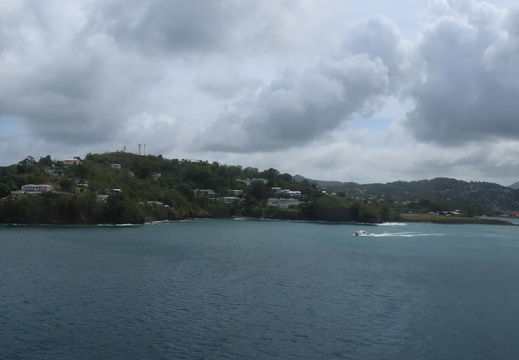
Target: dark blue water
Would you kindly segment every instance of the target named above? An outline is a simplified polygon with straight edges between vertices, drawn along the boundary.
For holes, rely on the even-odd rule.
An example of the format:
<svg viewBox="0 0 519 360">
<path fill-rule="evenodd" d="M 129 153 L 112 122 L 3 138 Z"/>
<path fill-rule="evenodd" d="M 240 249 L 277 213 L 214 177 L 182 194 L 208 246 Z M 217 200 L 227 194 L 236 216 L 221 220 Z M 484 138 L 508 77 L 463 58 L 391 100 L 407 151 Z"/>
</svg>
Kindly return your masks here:
<svg viewBox="0 0 519 360">
<path fill-rule="evenodd" d="M 365 228 L 371 236 L 353 237 L 356 226 L 313 223 L 204 220 L 137 227 L 0 227 L 0 359 L 516 359 L 519 353 L 519 313 L 519 240 L 517 227 L 419 224 L 372 226 Z"/>
</svg>

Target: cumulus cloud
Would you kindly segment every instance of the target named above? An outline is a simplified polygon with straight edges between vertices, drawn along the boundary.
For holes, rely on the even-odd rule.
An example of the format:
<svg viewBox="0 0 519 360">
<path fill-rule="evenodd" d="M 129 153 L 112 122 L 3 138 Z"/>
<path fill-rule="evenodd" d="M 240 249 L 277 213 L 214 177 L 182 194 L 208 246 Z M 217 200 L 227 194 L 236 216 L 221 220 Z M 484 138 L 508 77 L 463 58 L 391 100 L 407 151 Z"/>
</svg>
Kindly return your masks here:
<svg viewBox="0 0 519 360">
<path fill-rule="evenodd" d="M 148 66 L 143 66 L 141 58 L 120 53 L 112 47 L 108 38 L 102 34 L 86 34 L 81 32 L 89 14 L 86 8 L 74 8 L 68 10 L 75 23 L 65 25 L 56 18 L 62 10 L 60 2 L 53 1 L 47 3 L 44 9 L 31 2 L 24 3 L 19 2 L 9 16 L 18 20 L 10 32 L 17 34 L 16 39 L 6 40 L 2 45 L 4 55 L 0 60 L 0 76 L 3 80 L 0 86 L 0 116 L 9 116 L 22 122 L 32 134 L 48 140 L 71 144 L 94 143 L 109 140 L 115 134 L 126 119 L 135 109 L 133 99 L 142 96 L 141 92 L 158 79 L 155 71 Z M 64 25 L 68 31 L 63 33 Z"/>
<path fill-rule="evenodd" d="M 508 65 L 513 58 L 518 56 L 517 37 L 510 25 L 517 16 L 516 12 L 511 12 L 507 19 L 502 11 L 484 2 L 466 1 L 442 1 L 433 3 L 431 10 L 431 21 L 423 35 L 419 50 L 425 65 L 421 79 L 410 88 L 409 95 L 416 101 L 416 107 L 407 116 L 407 126 L 418 139 L 446 145 L 458 146 L 470 141 L 489 141 L 498 138 L 517 138 L 519 134 L 519 124 L 516 120 L 519 104 L 516 100 L 519 94 L 519 87 L 512 84 L 518 80 Z"/>
<path fill-rule="evenodd" d="M 407 76 L 411 75 L 414 66 L 410 62 L 411 44 L 403 38 L 396 24 L 386 17 L 382 15 L 374 15 L 356 23 L 351 27 L 350 31 L 346 36 L 343 46 L 343 51 L 348 54 L 368 54 L 370 57 L 382 59 L 385 65 L 388 69 L 388 75 L 392 83 L 393 87 L 398 86 Z"/>
<path fill-rule="evenodd" d="M 509 11 L 502 25 L 503 30 L 499 37 L 485 50 L 483 58 L 485 69 L 496 76 L 497 80 L 505 87 L 509 87 L 513 89 L 519 89 L 519 70 L 517 64 L 519 64 L 519 7 Z"/>
<path fill-rule="evenodd" d="M 385 94 L 389 83 L 387 69 L 379 59 L 374 60 L 365 55 L 359 55 L 345 59 L 324 61 L 314 68 L 300 74 L 285 74 L 260 92 L 255 98 L 241 100 L 219 117 L 202 139 L 208 149 L 243 152 L 266 151 L 303 144 L 338 126 L 339 123 L 355 112 L 369 113 L 377 108 L 380 96 Z"/>
<path fill-rule="evenodd" d="M 306 21 L 308 25 L 317 14 L 311 12 L 310 0 L 293 1 L 266 0 L 255 3 L 241 0 L 199 0 L 195 1 L 173 0 L 154 0 L 150 1 L 132 0 L 114 0 L 100 6 L 96 20 L 92 23 L 92 27 L 110 34 L 119 45 L 139 51 L 154 52 L 164 54 L 188 55 L 199 58 L 212 53 L 224 51 L 233 53 L 248 52 L 257 53 L 279 49 L 293 48 L 300 45 L 304 35 L 310 36 L 316 29 L 312 26 L 303 26 Z"/>
<path fill-rule="evenodd" d="M 302 71 L 283 73 L 269 85 L 265 87 L 254 96 L 241 99 L 227 108 L 201 138 L 201 142 L 206 149 L 220 151 L 252 152 L 257 151 L 270 151 L 305 144 L 336 128 L 354 114 L 369 116 L 383 105 L 385 97 L 391 94 L 390 88 L 395 89 L 401 72 L 400 61 L 403 57 L 401 36 L 393 23 L 380 15 L 358 24 L 338 57 L 327 57 Z"/>
<path fill-rule="evenodd" d="M 221 100 L 256 91 L 261 81 L 250 75 L 242 75 L 238 69 L 226 73 L 214 68 L 210 59 L 201 60 L 207 54 L 235 57 L 229 66 L 239 66 L 246 58 L 267 51 L 273 52 L 301 46 L 303 34 L 309 35 L 315 27 L 301 27 L 305 19 L 310 19 L 309 2 L 271 1 L 252 3 L 239 0 L 203 0 L 190 2 L 157 0 L 144 1 L 128 0 L 63 2 L 54 0 L 44 2 L 34 1 L 9 0 L 2 2 L 0 16 L 0 75 L 3 81 L 0 85 L 0 119 L 9 117 L 25 127 L 28 133 L 49 141 L 67 144 L 100 144 L 109 142 L 124 133 L 125 126 L 140 113 L 147 113 L 159 122 L 163 113 L 169 111 L 172 118 L 182 118 L 183 112 L 191 114 L 197 111 L 186 110 L 187 106 L 202 108 L 194 99 L 199 91 Z M 209 114 L 197 115 L 198 119 L 184 119 L 194 127 L 204 127 L 202 117 L 209 118 Z M 186 91 L 193 91 L 193 100 L 179 105 L 180 99 L 184 100 Z M 197 73 L 206 67 L 205 75 Z"/>
<path fill-rule="evenodd" d="M 198 52 L 209 51 L 222 45 L 228 37 L 237 21 L 239 12 L 234 10 L 232 5 L 220 0 L 178 1 L 159 0 L 142 2 L 138 0 L 111 1 L 101 8 L 100 15 L 102 21 L 94 24 L 99 27 L 106 27 L 106 31 L 120 43 L 151 51 L 181 51 L 193 51 Z"/>
</svg>

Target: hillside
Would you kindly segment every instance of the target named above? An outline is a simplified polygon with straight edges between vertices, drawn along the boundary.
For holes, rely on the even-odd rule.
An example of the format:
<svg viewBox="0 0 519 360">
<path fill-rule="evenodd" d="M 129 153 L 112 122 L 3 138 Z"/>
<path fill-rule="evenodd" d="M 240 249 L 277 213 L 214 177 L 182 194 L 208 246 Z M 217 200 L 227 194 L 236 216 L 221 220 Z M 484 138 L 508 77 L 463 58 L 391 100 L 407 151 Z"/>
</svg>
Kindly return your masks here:
<svg viewBox="0 0 519 360">
<path fill-rule="evenodd" d="M 420 199 L 428 199 L 432 201 L 447 202 L 468 201 L 473 202 L 497 212 L 509 213 L 519 211 L 519 191 L 510 187 L 505 187 L 494 183 L 482 182 L 469 182 L 448 178 L 434 178 L 436 179 L 407 182 L 400 181 L 383 184 L 378 183 L 372 184 L 359 184 L 351 182 L 335 182 L 306 179 L 325 188 L 330 192 L 344 193 L 346 197 L 362 200 L 371 199 L 383 199 L 400 202 L 413 201 Z"/>
<path fill-rule="evenodd" d="M 341 197 L 330 197 L 308 181 L 295 182 L 290 174 L 282 174 L 273 168 L 261 172 L 256 168 L 246 168 L 202 161 L 170 159 L 157 156 L 117 152 L 101 154 L 89 154 L 83 159 L 76 158 L 69 161 L 54 161 L 49 156 L 36 160 L 30 157 L 10 166 L 0 168 L 0 223 L 54 224 L 143 223 L 149 221 L 209 217 L 227 218 L 234 216 L 261 218 L 322 220 L 335 221 L 361 221 L 372 222 L 398 219 L 398 214 L 383 205 L 365 203 Z"/>
<path fill-rule="evenodd" d="M 366 184 L 315 181 L 269 169 L 260 171 L 256 168 L 191 160 L 168 159 L 158 156 L 117 152 L 100 154 L 89 154 L 83 159 L 56 161 L 47 156 L 38 160 L 28 157 L 16 164 L 0 168 L 0 223 L 57 224 L 142 223 L 152 221 L 207 217 L 225 218 L 240 217 L 305 220 L 368 222 L 399 221 L 403 215 L 412 213 L 446 217 L 451 216 L 470 218 L 477 215 L 494 215 L 496 211 L 509 211 L 519 209 L 518 191 L 489 183 L 466 182 L 453 179 L 440 178 L 413 182 L 397 182 L 386 184 Z"/>
<path fill-rule="evenodd" d="M 509 186 L 509 187 L 515 190 L 519 189 L 519 181 L 514 183 L 510 185 Z"/>
</svg>

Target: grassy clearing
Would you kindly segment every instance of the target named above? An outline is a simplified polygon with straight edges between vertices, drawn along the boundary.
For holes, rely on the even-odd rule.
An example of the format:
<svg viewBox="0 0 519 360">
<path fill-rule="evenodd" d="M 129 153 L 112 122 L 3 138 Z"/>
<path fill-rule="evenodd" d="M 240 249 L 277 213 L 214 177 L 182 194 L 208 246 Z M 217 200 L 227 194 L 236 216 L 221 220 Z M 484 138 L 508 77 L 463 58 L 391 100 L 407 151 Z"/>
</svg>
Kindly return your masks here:
<svg viewBox="0 0 519 360">
<path fill-rule="evenodd" d="M 447 216 L 443 216 L 428 214 L 401 214 L 403 220 L 409 222 L 424 222 L 444 224 L 475 224 L 498 225 L 514 225 L 507 221 L 502 220 L 490 219 L 486 219 L 467 217 Z"/>
</svg>

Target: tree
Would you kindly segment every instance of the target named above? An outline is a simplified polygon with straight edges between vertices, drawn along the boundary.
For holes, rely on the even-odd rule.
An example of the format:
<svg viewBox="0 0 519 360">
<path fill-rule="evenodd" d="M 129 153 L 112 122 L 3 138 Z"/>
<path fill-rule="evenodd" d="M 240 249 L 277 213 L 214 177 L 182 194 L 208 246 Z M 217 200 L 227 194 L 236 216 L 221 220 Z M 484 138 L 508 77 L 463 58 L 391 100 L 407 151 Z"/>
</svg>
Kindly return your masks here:
<svg viewBox="0 0 519 360">
<path fill-rule="evenodd" d="M 62 179 L 59 184 L 63 190 L 69 191 L 73 188 L 73 184 L 72 180 L 68 179 Z"/>
<path fill-rule="evenodd" d="M 266 200 L 270 193 L 270 189 L 262 182 L 255 182 L 250 185 L 249 194 L 253 196 L 257 199 L 260 200 Z"/>
<path fill-rule="evenodd" d="M 379 217 L 381 221 L 386 221 L 390 219 L 391 212 L 388 206 L 384 205 L 382 205 L 379 210 Z"/>
<path fill-rule="evenodd" d="M 23 160 L 22 159 L 21 163 L 26 164 L 35 164 L 36 162 L 34 158 L 35 157 L 29 156 L 28 156 Z"/>
<path fill-rule="evenodd" d="M 40 157 L 39 162 L 37 162 L 41 165 L 46 166 L 53 166 L 53 162 L 50 155 L 45 156 L 47 157 Z"/>
<path fill-rule="evenodd" d="M 11 190 L 7 184 L 1 183 L 0 186 L 0 198 L 1 198 L 5 197 L 9 195 Z"/>
<path fill-rule="evenodd" d="M 264 171 L 264 175 L 268 180 L 272 180 L 277 178 L 280 174 L 281 173 L 277 170 L 273 168 L 269 168 L 268 170 Z"/>
</svg>

